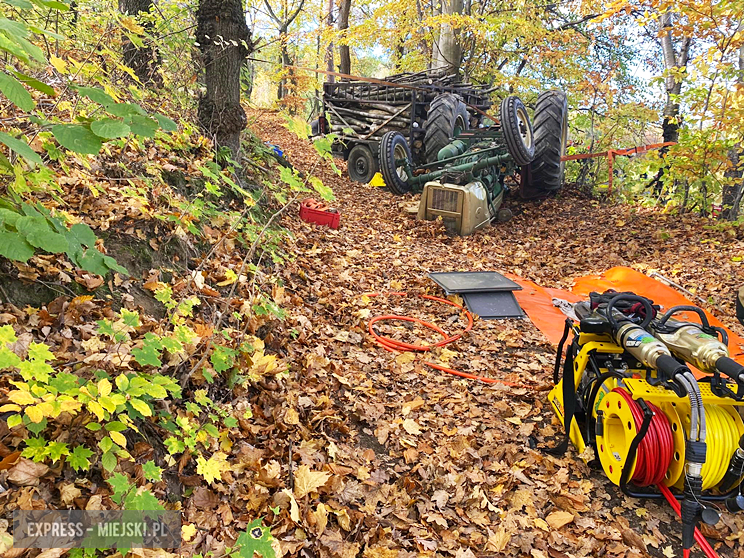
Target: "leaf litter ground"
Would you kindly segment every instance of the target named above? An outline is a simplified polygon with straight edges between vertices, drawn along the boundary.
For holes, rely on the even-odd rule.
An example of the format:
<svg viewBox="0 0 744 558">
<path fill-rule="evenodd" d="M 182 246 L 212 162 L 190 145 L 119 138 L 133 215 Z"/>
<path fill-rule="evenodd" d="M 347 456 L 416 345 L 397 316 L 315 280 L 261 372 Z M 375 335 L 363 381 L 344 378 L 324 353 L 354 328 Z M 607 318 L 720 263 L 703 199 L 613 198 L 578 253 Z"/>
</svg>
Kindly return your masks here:
<svg viewBox="0 0 744 558">
<path fill-rule="evenodd" d="M 427 359 L 460 370 L 522 384 L 520 388 L 464 380 L 435 371 L 411 353 L 392 354 L 377 346 L 366 331 L 369 317 L 392 312 L 430 320 L 452 334 L 464 327 L 453 308 L 411 297 L 363 297 L 364 293 L 397 291 L 444 296 L 425 275 L 432 271 L 489 270 L 512 272 L 546 286 L 569 287 L 573 278 L 621 265 L 658 272 L 712 303 L 706 306 L 734 330 L 742 331 L 733 318 L 733 290 L 742 280 L 743 230 L 708 227 L 713 223 L 693 216 L 673 216 L 629 205 L 602 204 L 570 194 L 541 202 L 510 202 L 515 218 L 466 238 L 449 237 L 440 223 L 416 221 L 406 210 L 418 198 L 394 196 L 387 191 L 351 182 L 323 169 L 320 178 L 335 191 L 342 227 L 336 231 L 293 220 L 295 263 L 284 270 L 294 340 L 284 347 L 294 365 L 299 390 L 287 392 L 285 418 L 292 417 L 288 432 L 294 439 L 294 460 L 333 474 L 315 499 L 300 501 L 301 523 L 289 522 L 274 531 L 284 549 L 307 555 L 348 557 L 477 556 L 669 556 L 680 555 L 679 524 L 669 507 L 623 497 L 599 472 L 591 470 L 571 451 L 563 460 L 548 456 L 536 448 L 552 444 L 562 429 L 553 418 L 546 396 L 551 382 L 554 351 L 529 320 L 479 321 L 463 339 L 427 355 Z M 255 111 L 250 113 L 251 127 L 263 140 L 278 144 L 298 170 L 310 170 L 316 160 L 312 147 L 286 130 L 279 114 Z M 723 556 L 743 556 L 744 519 L 726 514 L 715 529 L 705 529 Z M 379 331 L 412 343 L 432 343 L 441 339 L 431 332 L 396 323 Z"/>
<path fill-rule="evenodd" d="M 260 518 L 271 528 L 279 551 L 288 556 L 385 558 L 423 556 L 534 556 L 680 556 L 679 525 L 668 507 L 621 497 L 600 472 L 590 470 L 573 452 L 559 460 L 538 451 L 562 433 L 546 402 L 555 351 L 529 320 L 479 321 L 464 338 L 426 355 L 392 354 L 377 346 L 366 331 L 370 317 L 394 312 L 431 321 L 453 335 L 465 326 L 457 310 L 414 295 L 442 295 L 426 273 L 455 270 L 493 270 L 511 272 L 546 286 L 570 287 L 571 279 L 621 264 L 660 273 L 710 302 L 707 308 L 735 330 L 732 289 L 743 281 L 744 231 L 691 216 L 677 217 L 638 207 L 595 202 L 569 193 L 545 202 L 511 203 L 514 219 L 466 238 L 449 237 L 439 223 L 417 222 L 406 210 L 416 199 L 353 183 L 318 165 L 313 146 L 289 133 L 278 113 L 250 111 L 251 128 L 264 140 L 280 145 L 298 170 L 314 169 L 335 192 L 343 226 L 337 231 L 300 222 L 294 209 L 282 219 L 293 235 L 285 241 L 295 259 L 288 264 L 261 264 L 284 282 L 270 293 L 288 314 L 285 321 L 255 316 L 246 327 L 266 344 L 266 368 L 275 356 L 289 364 L 289 377 L 281 380 L 267 374 L 253 384 L 229 390 L 223 381 L 209 386 L 197 369 L 183 395 L 193 399 L 195 389 L 207 389 L 212 400 L 233 403 L 240 423 L 212 445 L 213 455 L 200 466 L 189 453 L 163 472 L 163 481 L 146 484 L 141 465 L 151 459 L 163 466 L 163 435 L 145 423 L 144 436 L 129 441 L 137 465 L 122 461 L 118 470 L 151 489 L 161 502 L 183 510 L 189 540 L 179 552 L 184 556 L 211 551 L 218 557 Z M 132 249 L 132 239 L 155 250 L 156 260 L 141 266 L 141 276 L 106 283 L 130 309 L 147 308 L 137 337 L 161 327 L 162 311 L 146 293 L 167 276 L 154 268 L 171 267 L 173 291 L 205 298 L 192 325 L 204 341 L 211 335 L 218 312 L 228 303 L 237 309 L 250 302 L 251 294 L 240 288 L 230 300 L 228 271 L 240 263 L 240 247 L 217 220 L 203 229 L 214 255 L 196 260 L 199 248 L 184 240 L 175 257 L 166 251 L 168 236 L 145 218 L 146 210 L 121 197 L 104 177 L 101 198 L 90 198 L 84 185 L 95 179 L 87 176 L 63 183 L 73 207 L 76 198 L 94 229 L 112 232 L 105 245 Z M 5 305 L 0 310 L 0 323 L 15 325 L 21 352 L 32 341 L 48 343 L 62 367 L 87 373 L 99 367 L 115 374 L 133 364 L 128 348 L 104 346 L 95 332 L 94 320 L 115 317 L 109 303 L 72 293 L 36 310 Z M 21 508 L 113 508 L 112 494 L 99 469 L 82 474 L 17 458 L 24 441 L 10 435 L 3 420 L 0 424 L 0 484 L 12 488 L 0 494 L 0 512 Z M 17 266 L 20 278 L 63 277 L 94 290 L 102 279 L 79 274 L 52 257 L 40 256 L 35 267 Z M 726 514 L 715 529 L 706 529 L 722 556 L 743 556 L 744 520 Z M 379 332 L 410 343 L 427 344 L 440 340 L 433 332 L 412 324 L 382 323 Z M 164 170 L 195 174 L 197 162 L 152 151 L 146 157 Z M 425 366 L 424 360 L 521 386 L 480 383 L 443 374 Z M 162 373 L 176 375 L 197 367 L 201 354 L 194 348 L 186 362 L 167 362 Z M 410 297 L 366 297 L 364 293 L 406 291 Z M 64 441 L 71 434 L 61 427 L 47 437 Z M 162 551 L 139 550 L 137 557 L 163 556 Z M 186 268 L 189 258 L 200 264 L 201 275 Z M 143 164 L 141 154 L 125 154 L 133 165 Z"/>
</svg>

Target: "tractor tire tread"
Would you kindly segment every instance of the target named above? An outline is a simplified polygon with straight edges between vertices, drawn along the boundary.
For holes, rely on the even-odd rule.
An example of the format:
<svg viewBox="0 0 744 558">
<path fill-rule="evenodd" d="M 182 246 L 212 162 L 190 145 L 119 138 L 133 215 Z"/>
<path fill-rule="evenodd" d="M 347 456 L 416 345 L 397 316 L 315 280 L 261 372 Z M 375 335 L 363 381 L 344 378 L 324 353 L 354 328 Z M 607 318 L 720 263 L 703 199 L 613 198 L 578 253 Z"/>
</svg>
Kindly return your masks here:
<svg viewBox="0 0 744 558">
<path fill-rule="evenodd" d="M 463 117 L 467 128 L 469 121 L 469 115 L 465 104 L 458 95 L 451 93 L 444 93 L 439 95 L 431 102 L 425 124 L 424 147 L 424 155 L 427 163 L 435 162 L 439 151 L 452 141 L 452 136 L 458 115 Z"/>
<path fill-rule="evenodd" d="M 562 188 L 564 164 L 560 161 L 566 145 L 562 146 L 563 126 L 567 125 L 568 108 L 566 94 L 559 90 L 543 91 L 538 97 L 533 120 L 535 140 L 535 158 L 531 164 L 530 171 L 532 186 L 542 191 L 553 191 Z"/>
</svg>

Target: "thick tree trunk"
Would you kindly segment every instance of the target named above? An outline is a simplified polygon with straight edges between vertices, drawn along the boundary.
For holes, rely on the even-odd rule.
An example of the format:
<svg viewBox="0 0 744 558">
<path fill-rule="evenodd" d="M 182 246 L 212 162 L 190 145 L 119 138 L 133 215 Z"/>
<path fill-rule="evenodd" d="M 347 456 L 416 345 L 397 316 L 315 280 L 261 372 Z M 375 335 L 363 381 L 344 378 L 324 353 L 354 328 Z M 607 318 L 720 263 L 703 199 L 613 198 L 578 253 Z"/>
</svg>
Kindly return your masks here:
<svg viewBox="0 0 744 558">
<path fill-rule="evenodd" d="M 351 72 L 351 67 L 350 48 L 347 42 L 348 38 L 349 18 L 352 0 L 340 0 L 338 20 L 338 30 L 344 32 L 339 47 L 339 69 L 341 73 L 350 74 Z"/>
<path fill-rule="evenodd" d="M 240 134 L 247 124 L 247 119 L 240 102 L 240 81 L 241 69 L 246 57 L 252 50 L 251 38 L 243 12 L 241 0 L 200 0 L 197 12 L 197 26 L 196 37 L 202 54 L 206 92 L 199 100 L 198 115 L 200 124 L 214 139 L 216 148 L 227 147 L 231 150 L 234 160 L 239 161 L 240 145 Z"/>
<path fill-rule="evenodd" d="M 132 69 L 142 84 L 161 88 L 163 84 L 162 76 L 157 72 L 162 61 L 158 51 L 150 40 L 146 40 L 143 47 L 136 46 L 125 34 L 122 39 L 123 59 L 124 64 Z M 119 0 L 119 9 L 122 14 L 134 16 L 148 13 L 153 6 L 153 0 Z M 143 26 L 148 30 L 152 28 L 151 23 L 147 23 Z"/>
<path fill-rule="evenodd" d="M 440 26 L 437 39 L 434 43 L 432 57 L 432 68 L 439 68 L 446 67 L 449 73 L 458 73 L 461 60 L 461 49 L 459 41 L 459 33 L 448 21 Z M 451 16 L 463 13 L 464 5 L 463 0 L 441 0 L 441 14 L 444 16 Z"/>
</svg>

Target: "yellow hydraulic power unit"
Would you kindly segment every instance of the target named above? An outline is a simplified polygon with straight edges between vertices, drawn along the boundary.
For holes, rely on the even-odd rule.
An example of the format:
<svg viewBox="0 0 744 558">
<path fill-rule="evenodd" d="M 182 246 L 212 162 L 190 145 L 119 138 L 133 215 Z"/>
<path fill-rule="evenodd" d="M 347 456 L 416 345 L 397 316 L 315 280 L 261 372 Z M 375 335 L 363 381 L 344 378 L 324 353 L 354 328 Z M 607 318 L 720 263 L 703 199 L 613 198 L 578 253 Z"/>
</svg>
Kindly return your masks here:
<svg viewBox="0 0 744 558">
<path fill-rule="evenodd" d="M 574 304 L 574 319 L 567 319 L 554 370 L 555 386 L 549 395 L 551 406 L 566 430 L 565 439 L 549 453 L 564 454 L 570 441 L 585 458 L 587 446 L 592 446 L 601 467 L 608 478 L 628 496 L 668 500 L 682 518 L 684 555 L 688 555 L 694 539 L 710 557 L 716 554 L 697 529 L 698 522 L 717 523 L 719 514 L 709 502 L 724 502 L 730 512 L 744 511 L 743 480 L 744 474 L 744 424 L 739 410 L 744 404 L 744 367 L 729 357 L 727 333 L 723 329 L 710 326 L 705 313 L 696 306 L 673 307 L 663 315 L 650 299 L 633 294 L 612 292 L 590 294 L 590 300 Z M 690 365 L 707 374 L 699 381 L 693 374 Z M 683 321 L 674 317 L 695 315 L 695 321 Z"/>
</svg>

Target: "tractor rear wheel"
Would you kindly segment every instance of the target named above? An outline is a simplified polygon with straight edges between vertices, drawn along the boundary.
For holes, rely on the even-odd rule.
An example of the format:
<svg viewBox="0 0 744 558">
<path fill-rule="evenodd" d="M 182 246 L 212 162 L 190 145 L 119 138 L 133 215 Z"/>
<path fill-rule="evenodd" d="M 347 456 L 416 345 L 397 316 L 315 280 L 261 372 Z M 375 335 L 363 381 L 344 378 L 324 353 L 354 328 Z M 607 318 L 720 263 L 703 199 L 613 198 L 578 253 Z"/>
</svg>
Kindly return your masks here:
<svg viewBox="0 0 744 558">
<path fill-rule="evenodd" d="M 426 162 L 431 163 L 437 161 L 438 152 L 449 143 L 461 132 L 469 129 L 470 116 L 465 105 L 460 96 L 452 93 L 444 93 L 437 96 L 430 104 L 425 125 L 424 146 Z"/>
<path fill-rule="evenodd" d="M 403 163 L 398 161 L 407 160 L 410 167 L 412 158 L 410 149 L 405 138 L 400 132 L 390 131 L 383 134 L 380 144 L 379 160 L 380 164 L 380 170 L 385 183 L 394 194 L 403 195 L 409 192 L 411 188 L 408 183 L 409 177 Z"/>
<path fill-rule="evenodd" d="M 517 96 L 508 96 L 501 102 L 500 111 L 501 129 L 510 155 L 518 166 L 528 165 L 533 159 L 535 154 L 535 147 L 533 129 L 525 105 Z"/>
<path fill-rule="evenodd" d="M 349 153 L 347 161 L 347 168 L 349 176 L 353 181 L 364 183 L 368 183 L 379 170 L 377 160 L 368 146 L 363 144 L 358 144 L 353 147 Z"/>
<path fill-rule="evenodd" d="M 566 94 L 559 90 L 549 90 L 541 93 L 538 97 L 534 113 L 535 157 L 524 174 L 529 182 L 526 186 L 545 193 L 557 190 L 562 188 L 565 164 L 561 159 L 565 153 L 568 139 L 568 108 Z"/>
</svg>

